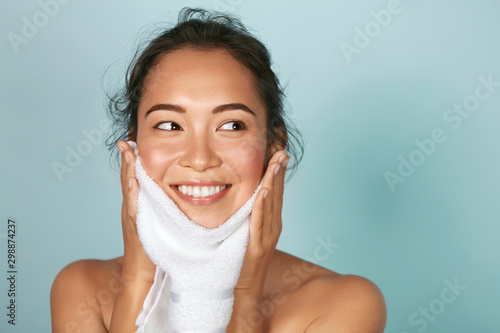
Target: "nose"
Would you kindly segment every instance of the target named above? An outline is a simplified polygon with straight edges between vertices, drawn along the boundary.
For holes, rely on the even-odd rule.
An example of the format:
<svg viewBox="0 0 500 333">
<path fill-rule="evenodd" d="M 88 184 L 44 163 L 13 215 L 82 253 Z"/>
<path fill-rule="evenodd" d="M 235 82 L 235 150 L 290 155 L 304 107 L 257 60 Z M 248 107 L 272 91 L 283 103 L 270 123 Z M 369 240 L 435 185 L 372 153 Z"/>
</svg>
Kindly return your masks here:
<svg viewBox="0 0 500 333">
<path fill-rule="evenodd" d="M 205 136 L 198 136 L 194 137 L 190 137 L 187 141 L 181 157 L 179 160 L 179 165 L 183 167 L 189 167 L 195 171 L 202 172 L 211 168 L 220 166 L 223 163 L 221 158 L 214 148 L 215 144 L 211 139 Z"/>
</svg>

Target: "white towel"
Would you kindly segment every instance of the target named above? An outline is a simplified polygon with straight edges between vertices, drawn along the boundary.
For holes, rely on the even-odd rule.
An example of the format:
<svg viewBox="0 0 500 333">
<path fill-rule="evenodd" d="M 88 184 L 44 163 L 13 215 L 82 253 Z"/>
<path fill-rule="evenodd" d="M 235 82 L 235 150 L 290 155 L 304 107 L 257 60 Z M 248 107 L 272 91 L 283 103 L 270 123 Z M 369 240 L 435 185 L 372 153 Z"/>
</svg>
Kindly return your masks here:
<svg viewBox="0 0 500 333">
<path fill-rule="evenodd" d="M 128 141 L 137 156 L 135 170 L 139 186 L 137 214 L 137 226 L 139 237 L 147 254 L 157 267 L 154 282 L 143 304 L 143 308 L 136 321 L 139 333 L 188 332 L 192 333 L 225 332 L 231 317 L 234 300 L 233 292 L 238 279 L 249 239 L 249 228 L 250 216 L 257 192 L 261 187 L 260 183 L 251 197 L 244 205 L 219 227 L 212 229 L 208 229 L 189 219 L 165 193 L 162 189 L 144 170 L 138 152 L 136 142 Z"/>
</svg>

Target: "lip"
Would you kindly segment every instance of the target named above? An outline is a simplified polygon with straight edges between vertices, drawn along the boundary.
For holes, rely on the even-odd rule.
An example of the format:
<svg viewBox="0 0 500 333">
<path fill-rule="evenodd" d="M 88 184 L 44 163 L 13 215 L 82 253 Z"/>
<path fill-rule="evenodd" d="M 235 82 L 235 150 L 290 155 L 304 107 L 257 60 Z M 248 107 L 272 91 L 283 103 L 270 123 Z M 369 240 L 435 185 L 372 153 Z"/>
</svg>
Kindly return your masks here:
<svg viewBox="0 0 500 333">
<path fill-rule="evenodd" d="M 233 185 L 215 181 L 203 180 L 199 181 L 191 181 L 179 183 L 170 186 L 178 197 L 187 202 L 194 205 L 209 205 L 214 203 L 218 201 L 227 194 L 228 191 Z M 226 185 L 226 188 L 222 191 L 206 197 L 195 197 L 184 194 L 178 190 L 177 186 L 181 185 L 192 186 L 219 186 Z"/>
<path fill-rule="evenodd" d="M 170 185 L 173 186 L 178 186 L 182 185 L 191 186 L 219 186 L 226 185 L 230 186 L 230 184 L 217 181 L 209 180 L 191 180 L 189 181 L 181 182 Z"/>
</svg>

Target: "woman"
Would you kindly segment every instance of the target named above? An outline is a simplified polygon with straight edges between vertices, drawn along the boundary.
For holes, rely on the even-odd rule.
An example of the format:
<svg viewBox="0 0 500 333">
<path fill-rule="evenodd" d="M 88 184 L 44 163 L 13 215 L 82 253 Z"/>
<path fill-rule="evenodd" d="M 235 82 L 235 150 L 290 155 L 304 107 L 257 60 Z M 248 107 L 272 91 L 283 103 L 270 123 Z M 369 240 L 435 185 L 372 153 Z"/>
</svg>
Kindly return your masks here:
<svg viewBox="0 0 500 333">
<path fill-rule="evenodd" d="M 270 58 L 265 46 L 248 33 L 238 20 L 227 16 L 214 16 L 202 10 L 186 9 L 179 14 L 179 24 L 152 41 L 130 66 L 123 98 L 110 100 L 111 111 L 116 123 L 125 127 L 114 142 L 121 152 L 122 220 L 124 256 L 108 260 L 81 260 L 68 265 L 56 277 L 51 292 L 52 332 L 136 332 L 135 323 L 154 280 L 155 266 L 148 257 L 138 237 L 136 224 L 138 188 L 134 167 L 137 158 L 125 138 L 137 143 L 144 169 L 175 203 L 186 216 L 207 228 L 217 228 L 245 203 L 262 179 L 262 186 L 255 199 L 250 222 L 250 238 L 237 284 L 234 290 L 234 306 L 227 332 L 383 332 L 386 318 L 385 303 L 379 289 L 367 279 L 351 275 L 342 275 L 275 249 L 282 228 L 281 213 L 285 173 L 290 158 L 285 150 L 300 160 L 300 154 L 295 153 L 292 142 L 296 137 L 284 120 L 281 88 L 270 66 Z"/>
</svg>

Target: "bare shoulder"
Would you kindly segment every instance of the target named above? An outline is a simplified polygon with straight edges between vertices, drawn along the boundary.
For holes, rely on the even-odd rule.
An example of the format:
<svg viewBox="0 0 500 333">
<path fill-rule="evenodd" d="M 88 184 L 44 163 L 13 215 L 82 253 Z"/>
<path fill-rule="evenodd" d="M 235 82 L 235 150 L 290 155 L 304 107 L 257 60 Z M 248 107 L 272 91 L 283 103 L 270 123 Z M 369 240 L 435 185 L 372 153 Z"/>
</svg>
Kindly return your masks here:
<svg viewBox="0 0 500 333">
<path fill-rule="evenodd" d="M 305 291 L 316 295 L 321 306 L 316 319 L 308 326 L 304 332 L 326 332 L 334 326 L 337 332 L 366 332 L 380 333 L 384 331 L 386 320 L 386 305 L 382 294 L 379 288 L 371 281 L 363 277 L 354 275 L 340 275 L 338 276 L 325 276 L 315 279 L 309 286 L 305 286 Z"/>
<path fill-rule="evenodd" d="M 269 282 L 266 297 L 274 306 L 274 310 L 268 319 L 268 329 L 272 332 L 330 332 L 334 326 L 336 332 L 368 332 L 378 333 L 384 330 L 386 318 L 386 308 L 384 299 L 380 290 L 374 283 L 367 279 L 356 275 L 343 275 L 321 266 L 277 250 L 270 271 Z"/>
<path fill-rule="evenodd" d="M 116 296 L 122 285 L 121 276 L 121 269 L 122 257 L 106 260 L 87 259 L 75 261 L 67 265 L 59 272 L 54 281 L 51 290 L 50 297 L 52 328 L 53 332 L 79 331 L 106 332 L 109 327 L 109 321 Z"/>
</svg>

